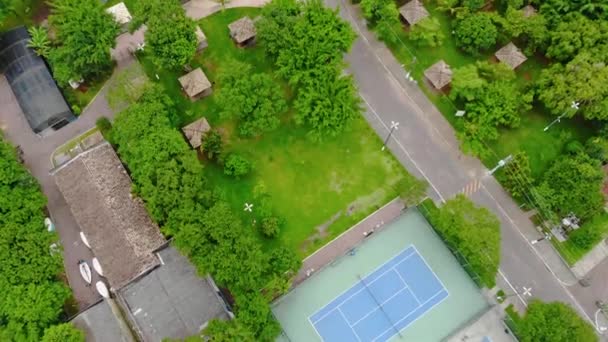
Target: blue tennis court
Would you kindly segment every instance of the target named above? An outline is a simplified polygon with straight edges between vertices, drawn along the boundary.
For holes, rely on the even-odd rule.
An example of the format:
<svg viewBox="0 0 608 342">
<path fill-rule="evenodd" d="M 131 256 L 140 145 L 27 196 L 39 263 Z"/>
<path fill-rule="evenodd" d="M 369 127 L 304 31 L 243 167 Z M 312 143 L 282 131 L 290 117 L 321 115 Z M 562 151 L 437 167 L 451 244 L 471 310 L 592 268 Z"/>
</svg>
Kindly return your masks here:
<svg viewBox="0 0 608 342">
<path fill-rule="evenodd" d="M 445 287 L 418 252 L 414 246 L 410 246 L 363 278 L 328 304 L 309 317 L 311 323 L 321 338 L 325 341 L 386 341 L 400 332 L 435 306 L 447 298 L 449 294 Z"/>
</svg>

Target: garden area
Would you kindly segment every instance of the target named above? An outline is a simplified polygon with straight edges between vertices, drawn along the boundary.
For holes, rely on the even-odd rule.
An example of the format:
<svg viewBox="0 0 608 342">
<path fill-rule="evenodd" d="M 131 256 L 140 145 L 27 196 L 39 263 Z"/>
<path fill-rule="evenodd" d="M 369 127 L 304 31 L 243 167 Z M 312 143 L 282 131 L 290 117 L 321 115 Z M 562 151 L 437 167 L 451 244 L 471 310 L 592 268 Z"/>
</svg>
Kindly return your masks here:
<svg viewBox="0 0 608 342">
<path fill-rule="evenodd" d="M 382 142 L 361 116 L 361 105 L 352 77 L 343 74 L 343 56 L 356 38 L 350 26 L 319 1 L 276 1 L 262 9 L 242 8 L 225 10 L 196 22 L 186 17 L 178 2 L 155 1 L 137 2 L 132 10 L 136 24 L 147 23 L 146 48 L 138 53 L 139 67 L 122 70 L 113 81 L 108 97 L 109 105 L 121 109 L 111 124 L 107 119 L 98 120 L 98 128 L 114 146 L 133 179 L 133 192 L 143 199 L 150 214 L 177 248 L 191 260 L 201 274 L 210 273 L 221 287 L 228 289 L 237 315 L 235 322 L 213 322 L 204 332 L 219 339 L 239 333 L 237 340 L 272 340 L 280 330 L 269 309 L 269 302 L 289 289 L 291 278 L 299 269 L 301 259 L 358 221 L 397 196 L 404 198 L 408 204 L 416 204 L 425 193 L 426 185 L 406 172 L 389 152 L 382 152 Z M 257 31 L 254 45 L 241 40 L 235 30 L 247 33 Z M 206 37 L 203 51 L 195 32 L 198 24 Z"/>
<path fill-rule="evenodd" d="M 549 230 L 557 226 L 569 238 L 571 227 L 559 227 L 562 218 L 572 214 L 582 223 L 581 228 L 572 233 L 573 240 L 552 241 L 568 263 L 573 264 L 608 234 L 608 223 L 604 218 L 605 199 L 602 190 L 605 177 L 602 167 L 607 161 L 604 155 L 608 135 L 603 121 L 607 119 L 605 108 L 608 94 L 602 86 L 608 79 L 607 55 L 608 19 L 601 6 L 566 5 L 569 1 L 553 0 L 544 2 L 517 0 L 440 0 L 426 1 L 360 0 L 360 6 L 368 24 L 385 43 L 455 130 L 465 152 L 479 157 L 488 168 L 493 168 L 503 157 L 512 156 L 510 163 L 494 175 L 524 209 L 538 210 L 537 223 Z M 429 78 L 431 74 L 440 74 L 444 82 L 440 84 Z M 437 68 L 440 60 L 446 63 Z"/>
<path fill-rule="evenodd" d="M 150 79 L 155 79 L 156 74 L 179 110 L 179 125 L 184 125 L 202 116 L 221 134 L 225 150 L 241 155 L 254 165 L 251 173 L 237 179 L 225 174 L 222 166 L 206 158 L 201 158 L 205 166 L 205 173 L 210 182 L 219 188 L 226 200 L 245 222 L 262 219 L 256 212 L 270 209 L 282 221 L 278 239 L 305 256 L 384 204 L 398 195 L 397 184 L 405 177 L 410 177 L 391 154 L 381 151 L 382 142 L 361 117 L 354 119 L 351 126 L 341 135 L 316 142 L 307 138 L 307 128 L 293 123 L 293 90 L 274 73 L 271 61 L 267 58 L 261 44 L 248 48 L 239 48 L 232 41 L 227 33 L 228 24 L 244 16 L 255 17 L 261 14 L 258 8 L 238 8 L 224 11 L 203 19 L 199 23 L 208 40 L 209 46 L 190 63 L 192 68 L 202 67 L 204 72 L 214 85 L 213 94 L 206 98 L 195 102 L 190 101 L 183 93 L 177 80 L 184 72 L 156 68 L 152 60 L 145 55 L 140 56 L 140 60 Z M 222 91 L 220 82 L 215 82 L 223 68 L 229 67 L 232 60 L 248 63 L 252 68 L 252 73 L 265 73 L 280 85 L 287 103 L 286 111 L 281 115 L 279 128 L 257 137 L 242 137 L 238 132 L 236 120 L 222 118 L 220 107 L 215 98 Z M 245 203 L 253 203 L 253 211 L 249 213 L 243 210 Z M 262 187 L 264 191 L 263 196 L 258 193 Z"/>
</svg>

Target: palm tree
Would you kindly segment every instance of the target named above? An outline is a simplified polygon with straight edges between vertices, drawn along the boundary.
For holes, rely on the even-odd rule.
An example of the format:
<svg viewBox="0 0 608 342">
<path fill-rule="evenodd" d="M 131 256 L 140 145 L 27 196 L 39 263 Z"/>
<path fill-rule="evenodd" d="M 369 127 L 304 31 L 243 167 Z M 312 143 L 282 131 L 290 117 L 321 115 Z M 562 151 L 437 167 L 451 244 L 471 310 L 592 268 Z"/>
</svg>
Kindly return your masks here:
<svg viewBox="0 0 608 342">
<path fill-rule="evenodd" d="M 45 57 L 49 54 L 51 47 L 51 43 L 46 28 L 42 27 L 37 27 L 33 26 L 28 29 L 28 31 L 31 37 L 28 43 L 28 47 L 33 48 L 37 55 Z"/>
</svg>

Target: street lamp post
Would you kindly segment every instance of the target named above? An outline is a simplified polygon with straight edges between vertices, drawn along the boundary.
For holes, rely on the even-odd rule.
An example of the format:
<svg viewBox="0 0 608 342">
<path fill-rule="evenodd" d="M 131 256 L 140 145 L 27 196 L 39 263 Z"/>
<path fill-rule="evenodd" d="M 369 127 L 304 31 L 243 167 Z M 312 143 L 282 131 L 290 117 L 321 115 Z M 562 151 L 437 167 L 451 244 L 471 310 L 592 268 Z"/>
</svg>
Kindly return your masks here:
<svg viewBox="0 0 608 342">
<path fill-rule="evenodd" d="M 389 133 L 382 146 L 381 151 L 384 151 L 388 142 L 394 131 L 395 130 L 397 130 L 399 126 L 399 122 L 391 121 L 390 129 Z"/>
<path fill-rule="evenodd" d="M 510 161 L 512 160 L 512 155 L 509 155 L 503 159 L 500 160 L 497 165 L 493 169 L 489 171 L 490 176 L 491 175 L 497 171 L 500 168 L 504 166 Z"/>
<path fill-rule="evenodd" d="M 568 114 L 568 111 L 567 110 L 557 118 L 543 129 L 543 131 L 547 131 L 549 128 L 555 124 L 560 122 L 563 117 L 567 114 Z M 570 108 L 574 109 L 575 111 L 576 112 L 579 108 L 580 103 L 575 101 L 572 101 Z"/>
</svg>

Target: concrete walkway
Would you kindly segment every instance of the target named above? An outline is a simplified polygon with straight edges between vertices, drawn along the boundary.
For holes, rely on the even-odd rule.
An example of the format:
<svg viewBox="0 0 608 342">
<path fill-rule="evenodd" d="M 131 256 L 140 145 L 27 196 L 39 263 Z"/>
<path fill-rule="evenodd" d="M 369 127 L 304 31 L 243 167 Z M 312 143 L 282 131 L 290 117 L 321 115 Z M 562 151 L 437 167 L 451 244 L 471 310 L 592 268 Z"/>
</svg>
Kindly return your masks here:
<svg viewBox="0 0 608 342">
<path fill-rule="evenodd" d="M 404 208 L 403 202 L 399 199 L 395 199 L 373 213 L 361 221 L 303 260 L 301 268 L 293 282 L 293 286 L 296 286 L 306 279 L 311 274 L 321 269 L 333 261 L 349 252 L 352 248 L 360 244 L 370 233 L 381 231 L 384 226 L 398 217 Z"/>
</svg>

